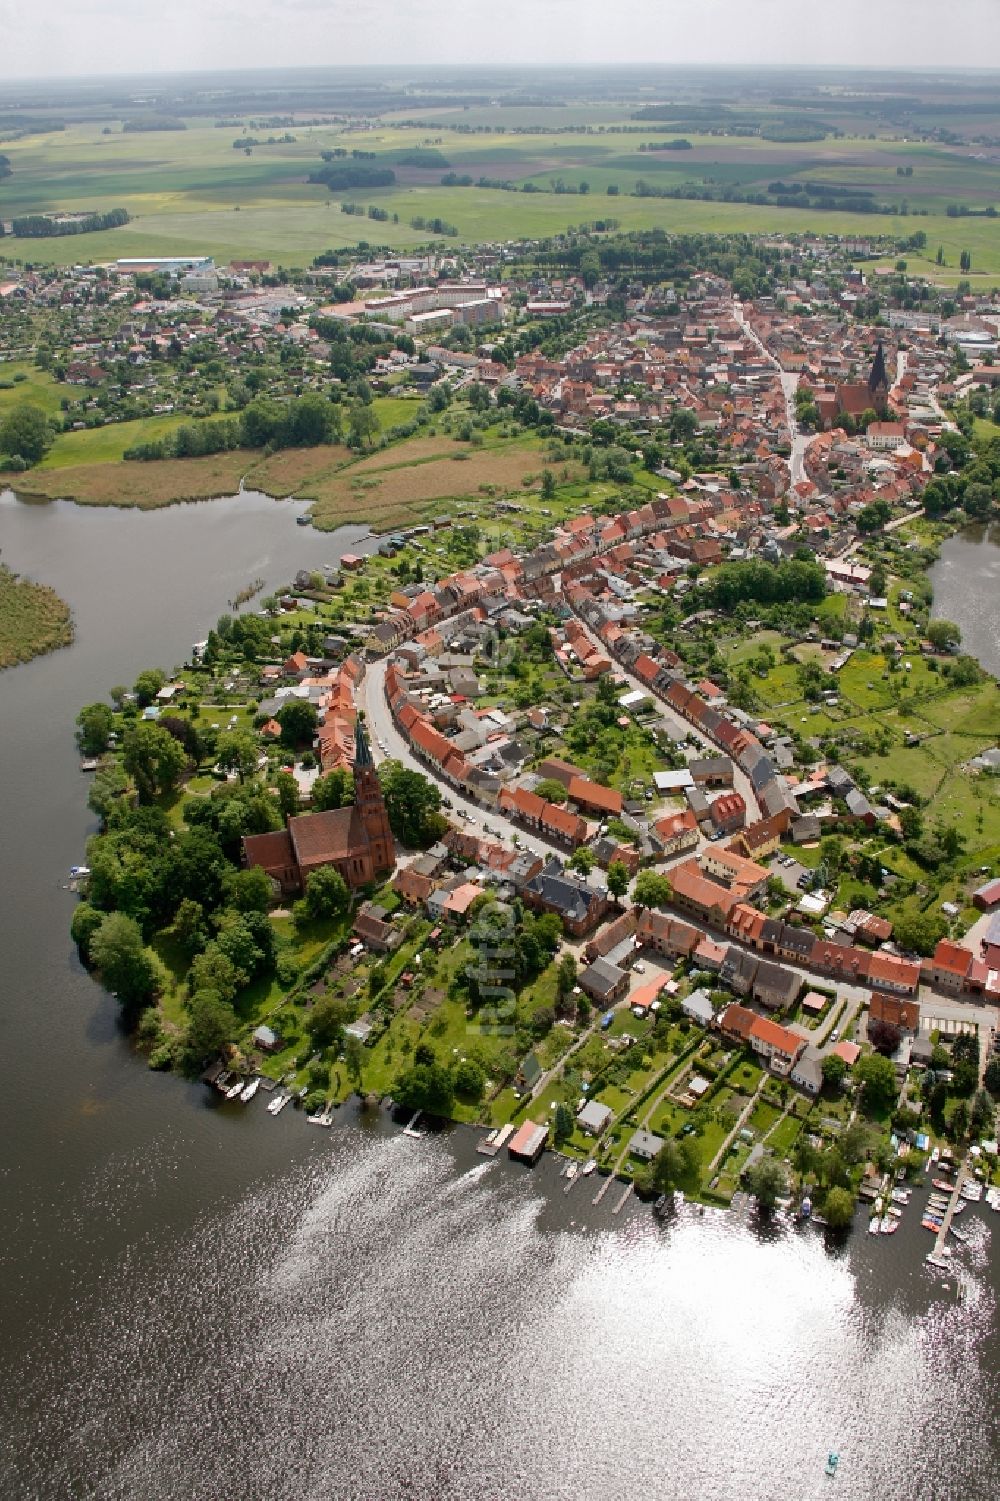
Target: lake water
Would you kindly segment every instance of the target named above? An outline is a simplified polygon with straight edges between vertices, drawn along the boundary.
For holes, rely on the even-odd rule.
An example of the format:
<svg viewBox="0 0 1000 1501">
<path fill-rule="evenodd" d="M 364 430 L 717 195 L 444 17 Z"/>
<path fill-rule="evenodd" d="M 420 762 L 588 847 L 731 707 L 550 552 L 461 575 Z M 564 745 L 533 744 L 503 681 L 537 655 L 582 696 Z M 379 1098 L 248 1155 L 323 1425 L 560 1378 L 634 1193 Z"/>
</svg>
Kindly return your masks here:
<svg viewBox="0 0 1000 1501">
<path fill-rule="evenodd" d="M 330 1133 L 308 1127 L 297 1112 L 222 1105 L 203 1088 L 149 1073 L 118 1032 L 114 1005 L 79 967 L 67 932 L 74 899 L 62 886 L 92 827 L 71 732 L 77 708 L 146 666 L 180 661 L 241 586 L 260 574 L 269 589 L 356 546 L 363 527 L 324 536 L 293 524 L 299 508 L 251 496 L 142 514 L 26 504 L 0 496 L 0 549 L 9 566 L 50 583 L 73 606 L 78 636 L 72 648 L 1 675 L 0 1043 L 3 1047 L 0 1279 L 4 1356 L 0 1369 L 0 1494 L 15 1501 L 404 1501 L 620 1501 L 646 1495 L 673 1501 L 796 1501 L 831 1494 L 822 1467 L 830 1446 L 843 1454 L 836 1495 L 858 1501 L 996 1501 L 1000 1488 L 997 1220 L 966 1213 L 972 1240 L 959 1256 L 961 1298 L 922 1262 L 930 1243 L 911 1205 L 900 1234 L 827 1250 L 816 1230 L 762 1230 L 737 1215 L 689 1210 L 662 1228 L 634 1200 L 617 1219 L 582 1180 L 566 1195 L 552 1158 L 531 1172 L 477 1157 L 467 1130 L 413 1142 L 382 1118 L 343 1113 Z"/>
<path fill-rule="evenodd" d="M 975 657 L 994 676 L 1000 677 L 1000 523 L 969 527 L 947 538 L 941 548 L 940 557 L 929 573 L 934 592 L 933 615 L 954 621 L 961 627 L 963 649 Z"/>
</svg>

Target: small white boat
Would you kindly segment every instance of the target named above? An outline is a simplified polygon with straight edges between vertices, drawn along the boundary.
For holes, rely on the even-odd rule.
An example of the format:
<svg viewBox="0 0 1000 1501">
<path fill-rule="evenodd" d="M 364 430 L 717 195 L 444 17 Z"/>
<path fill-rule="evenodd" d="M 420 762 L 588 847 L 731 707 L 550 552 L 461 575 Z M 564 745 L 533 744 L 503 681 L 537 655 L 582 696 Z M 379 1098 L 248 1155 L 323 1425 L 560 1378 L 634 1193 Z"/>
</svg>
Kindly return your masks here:
<svg viewBox="0 0 1000 1501">
<path fill-rule="evenodd" d="M 874 1216 L 869 1220 L 868 1231 L 869 1235 L 876 1235 L 879 1233 L 880 1223 L 878 1216 Z"/>
<path fill-rule="evenodd" d="M 278 1094 L 267 1103 L 267 1111 L 273 1115 L 277 1115 L 288 1101 L 289 1097 L 287 1094 Z"/>
<path fill-rule="evenodd" d="M 581 1170 L 581 1171 L 584 1176 L 588 1176 L 594 1172 L 597 1166 L 596 1159 L 591 1158 L 586 1161 Z"/>
<path fill-rule="evenodd" d="M 70 867 L 70 877 L 77 878 L 88 877 L 91 873 L 90 867 L 83 865 L 74 865 Z"/>
<path fill-rule="evenodd" d="M 572 1181 L 577 1176 L 578 1168 L 575 1163 L 570 1163 L 566 1169 L 565 1176 L 568 1180 Z"/>
<path fill-rule="evenodd" d="M 899 1220 L 902 1216 L 903 1210 L 897 1205 L 889 1205 L 888 1213 L 894 1220 Z"/>
<path fill-rule="evenodd" d="M 260 1081 L 259 1077 L 254 1077 L 245 1086 L 240 1094 L 240 1098 L 243 1103 L 248 1103 L 256 1094 L 260 1086 Z"/>
<path fill-rule="evenodd" d="M 883 1218 L 880 1224 L 880 1234 L 893 1234 L 898 1230 L 899 1226 L 896 1220 L 887 1218 Z"/>
<path fill-rule="evenodd" d="M 226 1088 L 224 1097 L 228 1100 L 233 1100 L 241 1093 L 244 1087 L 244 1082 L 242 1078 L 237 1078 L 236 1082 Z"/>
</svg>

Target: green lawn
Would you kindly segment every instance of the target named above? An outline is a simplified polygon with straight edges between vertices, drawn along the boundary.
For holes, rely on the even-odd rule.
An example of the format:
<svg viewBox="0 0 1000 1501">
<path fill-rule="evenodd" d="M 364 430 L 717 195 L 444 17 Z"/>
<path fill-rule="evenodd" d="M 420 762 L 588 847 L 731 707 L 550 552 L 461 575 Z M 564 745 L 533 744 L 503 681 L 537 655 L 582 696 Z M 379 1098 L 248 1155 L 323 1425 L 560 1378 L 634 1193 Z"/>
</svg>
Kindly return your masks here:
<svg viewBox="0 0 1000 1501">
<path fill-rule="evenodd" d="M 26 403 L 41 408 L 47 415 L 52 416 L 60 413 L 60 403 L 63 398 L 74 400 L 79 398 L 79 391 L 73 387 L 60 384 L 49 374 L 36 368 L 32 363 L 25 361 L 0 363 L 0 418 L 11 407 Z"/>
<path fill-rule="evenodd" d="M 164 437 L 188 419 L 182 415 L 164 415 L 117 423 L 111 423 L 101 427 L 68 432 L 58 435 L 38 469 L 58 469 L 87 464 L 106 464 L 121 461 L 126 449 Z"/>
</svg>

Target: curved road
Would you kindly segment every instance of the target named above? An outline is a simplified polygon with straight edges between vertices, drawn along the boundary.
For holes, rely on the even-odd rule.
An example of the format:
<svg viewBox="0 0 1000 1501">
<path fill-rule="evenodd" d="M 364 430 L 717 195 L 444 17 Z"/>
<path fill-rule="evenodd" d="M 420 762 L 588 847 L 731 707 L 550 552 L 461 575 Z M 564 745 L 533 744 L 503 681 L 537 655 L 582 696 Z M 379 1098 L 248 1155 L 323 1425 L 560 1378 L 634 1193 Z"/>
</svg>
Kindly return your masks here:
<svg viewBox="0 0 1000 1501">
<path fill-rule="evenodd" d="M 416 757 L 394 723 L 384 690 L 388 661 L 383 659 L 369 664 L 356 696 L 357 707 L 364 712 L 371 736 L 373 756 L 377 762 L 389 757 L 425 775 L 433 775 L 433 769 Z M 518 847 L 546 858 L 562 851 L 507 818 L 498 810 L 486 809 L 471 799 L 463 796 L 441 778 L 434 776 L 443 785 L 443 796 L 447 798 L 469 832 L 482 836 L 490 829 L 501 840 L 517 843 Z"/>
</svg>

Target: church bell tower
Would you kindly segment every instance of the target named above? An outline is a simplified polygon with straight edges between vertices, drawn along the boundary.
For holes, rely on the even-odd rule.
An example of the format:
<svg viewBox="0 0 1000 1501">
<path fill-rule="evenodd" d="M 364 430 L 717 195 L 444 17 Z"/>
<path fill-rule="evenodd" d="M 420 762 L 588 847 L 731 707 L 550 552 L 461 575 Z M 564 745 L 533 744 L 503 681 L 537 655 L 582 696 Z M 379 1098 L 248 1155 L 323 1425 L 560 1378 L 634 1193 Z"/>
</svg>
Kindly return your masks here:
<svg viewBox="0 0 1000 1501">
<path fill-rule="evenodd" d="M 363 719 L 359 716 L 356 722 L 354 768 L 355 804 L 368 840 L 374 873 L 377 877 L 387 874 L 395 868 L 395 846 L 377 770 L 375 766 Z"/>
</svg>

